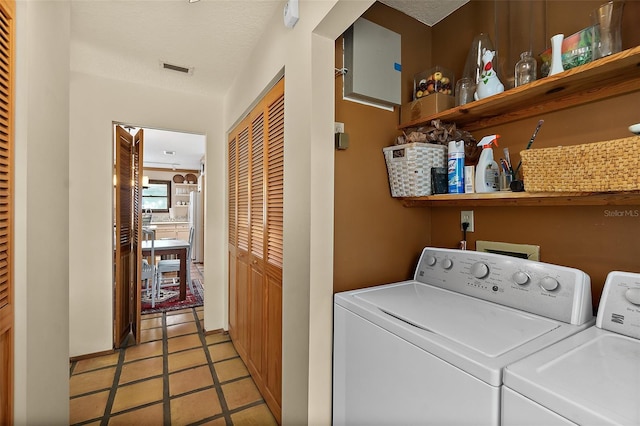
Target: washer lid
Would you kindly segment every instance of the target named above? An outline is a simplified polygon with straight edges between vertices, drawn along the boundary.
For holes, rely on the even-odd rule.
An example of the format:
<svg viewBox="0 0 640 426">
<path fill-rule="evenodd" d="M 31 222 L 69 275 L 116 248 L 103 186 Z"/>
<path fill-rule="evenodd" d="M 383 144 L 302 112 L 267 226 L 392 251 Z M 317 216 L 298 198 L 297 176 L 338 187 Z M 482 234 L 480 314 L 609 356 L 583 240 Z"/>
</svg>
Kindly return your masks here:
<svg viewBox="0 0 640 426">
<path fill-rule="evenodd" d="M 579 424 L 640 424 L 640 340 L 592 327 L 505 368 L 505 385 L 557 413 Z"/>
<path fill-rule="evenodd" d="M 438 335 L 490 358 L 496 358 L 559 327 L 557 322 L 496 304 L 416 282 L 409 282 L 402 285 L 383 287 L 357 293 L 353 297 L 373 305 L 385 313 L 413 326 Z"/>
</svg>

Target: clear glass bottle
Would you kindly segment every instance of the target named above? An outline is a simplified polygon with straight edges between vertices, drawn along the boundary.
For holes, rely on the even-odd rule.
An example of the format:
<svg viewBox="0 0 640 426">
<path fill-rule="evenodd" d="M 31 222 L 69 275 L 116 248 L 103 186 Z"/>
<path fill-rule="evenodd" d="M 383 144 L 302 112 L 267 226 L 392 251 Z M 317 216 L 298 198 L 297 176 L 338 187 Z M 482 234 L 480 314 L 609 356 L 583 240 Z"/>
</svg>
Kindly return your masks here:
<svg viewBox="0 0 640 426">
<path fill-rule="evenodd" d="M 537 62 L 532 56 L 531 52 L 527 51 L 528 52 L 522 52 L 520 56 L 520 60 L 516 63 L 515 68 L 515 85 L 516 87 L 535 81 L 537 77 Z"/>
</svg>

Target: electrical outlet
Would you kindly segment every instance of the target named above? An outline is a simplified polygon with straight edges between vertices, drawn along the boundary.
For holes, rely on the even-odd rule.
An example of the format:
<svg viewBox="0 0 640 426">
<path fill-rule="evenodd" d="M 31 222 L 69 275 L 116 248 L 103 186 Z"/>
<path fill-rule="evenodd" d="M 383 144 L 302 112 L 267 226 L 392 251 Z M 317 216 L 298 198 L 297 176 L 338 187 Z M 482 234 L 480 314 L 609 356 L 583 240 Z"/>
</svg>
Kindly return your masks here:
<svg viewBox="0 0 640 426">
<path fill-rule="evenodd" d="M 461 230 L 463 230 L 462 225 L 462 223 L 466 223 L 465 222 L 469 223 L 469 225 L 467 229 L 467 232 L 474 232 L 474 212 L 472 211 L 461 211 L 461 222 L 460 220 L 461 226 Z"/>
<path fill-rule="evenodd" d="M 338 122 L 334 122 L 334 133 L 344 133 L 344 123 Z"/>
</svg>

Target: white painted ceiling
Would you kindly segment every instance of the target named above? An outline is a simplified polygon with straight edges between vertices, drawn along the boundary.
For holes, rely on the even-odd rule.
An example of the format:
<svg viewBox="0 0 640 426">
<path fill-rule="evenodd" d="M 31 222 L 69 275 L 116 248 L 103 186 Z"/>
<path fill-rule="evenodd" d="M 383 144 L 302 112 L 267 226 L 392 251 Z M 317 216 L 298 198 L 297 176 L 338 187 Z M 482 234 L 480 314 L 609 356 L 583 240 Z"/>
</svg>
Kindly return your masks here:
<svg viewBox="0 0 640 426">
<path fill-rule="evenodd" d="M 206 136 L 197 134 L 182 133 L 164 130 L 154 129 L 144 129 L 144 142 L 143 167 L 181 169 L 196 170 L 200 170 L 200 162 L 205 152 L 205 148 Z"/>
<path fill-rule="evenodd" d="M 233 82 L 238 70 L 242 69 L 273 14 L 283 14 L 284 0 L 201 0 L 192 4 L 187 0 L 71 0 L 71 56 L 70 67 L 72 71 L 184 92 L 216 97 L 224 95 Z M 192 135 L 146 131 L 144 160 L 159 162 L 158 153 L 165 149 L 176 151 L 175 161 L 183 168 L 197 168 L 204 149 L 196 154 L 188 141 L 194 139 Z M 428 25 L 433 25 L 469 0 L 381 0 L 384 4 L 397 9 Z M 161 68 L 161 61 L 194 70 L 189 75 Z M 198 155 L 197 163 L 191 162 Z"/>
</svg>

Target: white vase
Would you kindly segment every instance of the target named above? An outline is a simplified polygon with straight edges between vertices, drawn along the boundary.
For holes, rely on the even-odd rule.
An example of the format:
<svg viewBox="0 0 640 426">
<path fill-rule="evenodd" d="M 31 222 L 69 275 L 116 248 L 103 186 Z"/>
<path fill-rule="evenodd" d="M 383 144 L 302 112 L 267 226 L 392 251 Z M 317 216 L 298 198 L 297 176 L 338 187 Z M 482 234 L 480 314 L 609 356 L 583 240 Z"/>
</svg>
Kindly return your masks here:
<svg viewBox="0 0 640 426">
<path fill-rule="evenodd" d="M 548 75 L 550 76 L 564 71 L 562 63 L 562 43 L 564 38 L 564 34 L 557 34 L 552 37 L 551 38 L 552 56 L 550 70 Z"/>
</svg>

